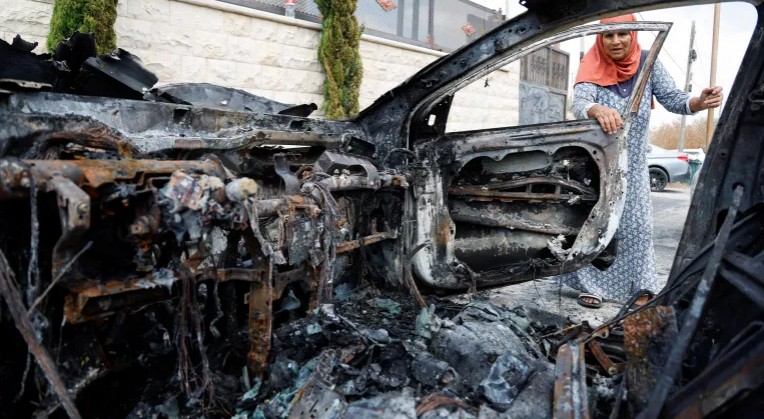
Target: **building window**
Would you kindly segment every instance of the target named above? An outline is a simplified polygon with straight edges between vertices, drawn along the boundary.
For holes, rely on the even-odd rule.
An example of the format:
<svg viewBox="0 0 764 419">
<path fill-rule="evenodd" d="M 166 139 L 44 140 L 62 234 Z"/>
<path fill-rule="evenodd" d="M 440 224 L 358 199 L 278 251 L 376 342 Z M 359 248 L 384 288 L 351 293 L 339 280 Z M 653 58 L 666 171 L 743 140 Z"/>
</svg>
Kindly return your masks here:
<svg viewBox="0 0 764 419">
<path fill-rule="evenodd" d="M 358 0 L 356 15 L 360 25 L 367 34 L 438 50 L 452 51 L 477 38 L 500 24 L 505 18 L 498 12 L 467 0 L 390 0 Z M 285 15 L 284 0 L 218 0 L 228 3 L 235 4 L 281 15 Z M 295 18 L 320 23 L 320 15 L 314 0 L 295 0 Z"/>
</svg>

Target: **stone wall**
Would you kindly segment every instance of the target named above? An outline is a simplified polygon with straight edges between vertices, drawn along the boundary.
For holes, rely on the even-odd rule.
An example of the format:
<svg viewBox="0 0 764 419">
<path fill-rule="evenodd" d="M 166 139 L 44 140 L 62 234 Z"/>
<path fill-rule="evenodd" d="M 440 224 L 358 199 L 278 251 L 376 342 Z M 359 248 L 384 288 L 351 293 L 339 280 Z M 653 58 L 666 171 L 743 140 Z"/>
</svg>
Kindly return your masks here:
<svg viewBox="0 0 764 419">
<path fill-rule="evenodd" d="M 186 82 L 207 82 L 238 88 L 285 103 L 321 103 L 324 77 L 316 56 L 320 25 L 213 0 L 118 0 L 117 45 L 140 57 L 145 66 L 157 74 L 161 83 Z M 360 93 L 361 108 L 368 106 L 379 96 L 405 80 L 424 66 L 440 57 L 443 53 L 375 37 L 363 35 L 360 48 L 364 67 L 364 75 Z M 515 67 L 491 74 L 491 89 L 465 89 L 451 113 L 454 122 L 449 128 L 475 128 L 511 124 L 517 121 L 518 72 Z M 54 0 L 0 0 L 0 36 L 8 42 L 17 32 L 29 41 L 37 41 L 44 47 Z"/>
</svg>

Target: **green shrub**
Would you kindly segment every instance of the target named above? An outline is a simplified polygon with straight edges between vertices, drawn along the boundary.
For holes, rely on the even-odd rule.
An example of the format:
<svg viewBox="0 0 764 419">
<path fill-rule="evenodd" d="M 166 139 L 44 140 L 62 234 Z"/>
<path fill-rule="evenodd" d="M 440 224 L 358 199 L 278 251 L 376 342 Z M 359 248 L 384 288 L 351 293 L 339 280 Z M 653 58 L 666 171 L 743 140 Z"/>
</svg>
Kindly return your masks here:
<svg viewBox="0 0 764 419">
<path fill-rule="evenodd" d="M 323 26 L 318 51 L 318 58 L 323 67 L 326 77 L 324 85 L 324 97 L 323 110 L 327 118 L 336 119 L 342 119 L 350 117 L 358 113 L 359 109 L 359 93 L 363 69 L 359 49 L 361 32 L 354 14 L 357 6 L 357 0 L 316 0 L 317 5 L 323 17 Z"/>
<path fill-rule="evenodd" d="M 108 53 L 116 47 L 116 36 L 114 25 L 117 15 L 116 10 L 117 0 L 55 0 L 53 13 L 51 19 L 50 30 L 47 40 L 47 49 L 52 53 L 59 42 L 68 38 L 76 31 L 94 34 L 98 53 Z"/>
</svg>

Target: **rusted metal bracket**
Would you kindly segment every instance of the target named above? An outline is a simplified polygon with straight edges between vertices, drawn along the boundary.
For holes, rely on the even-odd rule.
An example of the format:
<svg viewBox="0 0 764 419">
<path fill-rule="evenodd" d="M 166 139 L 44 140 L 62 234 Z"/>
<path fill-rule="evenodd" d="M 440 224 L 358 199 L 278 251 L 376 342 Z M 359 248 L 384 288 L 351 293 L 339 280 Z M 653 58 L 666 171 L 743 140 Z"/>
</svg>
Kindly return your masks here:
<svg viewBox="0 0 764 419">
<path fill-rule="evenodd" d="M 361 167 L 365 173 L 366 181 L 366 187 L 376 190 L 380 185 L 380 176 L 376 167 L 367 160 L 355 156 L 333 151 L 326 151 L 320 156 L 316 162 L 316 166 L 324 172 L 330 175 L 340 171 L 348 169 L 352 167 Z"/>
<path fill-rule="evenodd" d="M 476 200 L 498 200 L 502 201 L 521 200 L 554 201 L 569 201 L 574 198 L 585 201 L 596 201 L 597 197 L 592 189 L 582 186 L 574 185 L 575 182 L 568 182 L 551 178 L 531 179 L 517 181 L 499 182 L 494 184 L 475 186 L 454 186 L 449 189 L 449 194 Z M 543 193 L 532 191 L 532 187 L 537 184 L 547 184 L 555 187 L 555 192 Z M 502 189 L 511 189 L 525 187 L 524 192 L 506 192 L 500 190 Z M 563 193 L 562 188 L 566 188 L 574 192 Z"/>
<path fill-rule="evenodd" d="M 283 153 L 273 155 L 274 167 L 275 172 L 280 176 L 284 183 L 284 193 L 287 195 L 295 195 L 299 193 L 299 188 L 300 182 L 296 175 L 290 170 L 287 158 L 287 154 Z"/>
<path fill-rule="evenodd" d="M 591 340 L 587 342 L 587 346 L 591 352 L 595 357 L 600 365 L 601 365 L 608 375 L 612 376 L 617 374 L 623 370 L 623 364 L 618 364 L 614 363 L 604 351 L 599 343 L 595 340 Z"/>
<path fill-rule="evenodd" d="M 557 353 L 555 386 L 554 387 L 553 419 L 586 419 L 590 418 L 586 385 L 586 366 L 584 356 L 585 349 L 582 341 L 572 341 L 561 346 Z"/>
<path fill-rule="evenodd" d="M 48 188 L 56 192 L 62 234 L 55 246 L 52 256 L 52 278 L 57 278 L 60 271 L 77 249 L 82 235 L 90 229 L 90 197 L 69 179 L 61 176 L 53 176 L 48 183 Z"/>
<path fill-rule="evenodd" d="M 677 335 L 677 327 L 673 307 L 655 306 L 632 314 L 624 319 L 624 345 L 627 355 L 626 373 L 627 377 L 629 402 L 635 412 L 643 410 L 649 402 L 650 393 L 655 386 L 668 357 L 671 347 Z"/>
<path fill-rule="evenodd" d="M 255 281 L 250 284 L 249 298 L 248 327 L 250 347 L 247 358 L 247 363 L 250 370 L 259 377 L 266 373 L 268 364 L 268 357 L 270 352 L 272 328 L 272 305 L 273 301 L 272 286 L 272 277 L 273 263 L 270 261 L 270 272 L 266 275 L 260 277 L 260 281 Z"/>
<path fill-rule="evenodd" d="M 385 232 L 372 234 L 368 236 L 363 237 L 357 240 L 348 241 L 337 244 L 336 249 L 336 254 L 345 253 L 357 249 L 361 247 L 361 241 L 365 247 L 366 246 L 380 242 L 389 239 L 394 239 L 398 237 L 396 231 Z"/>
</svg>

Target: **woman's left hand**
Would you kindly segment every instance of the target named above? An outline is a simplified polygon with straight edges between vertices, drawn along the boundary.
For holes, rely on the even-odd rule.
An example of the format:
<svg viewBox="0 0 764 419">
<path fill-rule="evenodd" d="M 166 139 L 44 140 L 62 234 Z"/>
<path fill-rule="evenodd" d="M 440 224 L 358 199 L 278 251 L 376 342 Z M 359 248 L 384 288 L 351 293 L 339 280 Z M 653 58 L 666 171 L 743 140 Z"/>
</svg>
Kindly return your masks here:
<svg viewBox="0 0 764 419">
<path fill-rule="evenodd" d="M 690 105 L 691 111 L 696 112 L 713 108 L 717 108 L 721 105 L 723 98 L 722 87 L 717 86 L 703 89 L 699 97 L 691 98 Z"/>
</svg>

